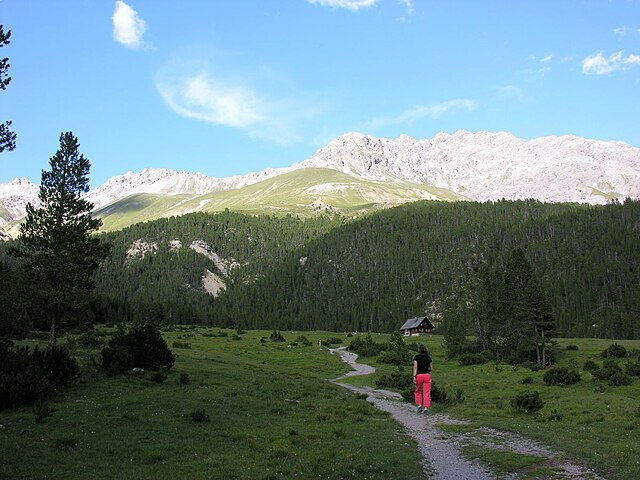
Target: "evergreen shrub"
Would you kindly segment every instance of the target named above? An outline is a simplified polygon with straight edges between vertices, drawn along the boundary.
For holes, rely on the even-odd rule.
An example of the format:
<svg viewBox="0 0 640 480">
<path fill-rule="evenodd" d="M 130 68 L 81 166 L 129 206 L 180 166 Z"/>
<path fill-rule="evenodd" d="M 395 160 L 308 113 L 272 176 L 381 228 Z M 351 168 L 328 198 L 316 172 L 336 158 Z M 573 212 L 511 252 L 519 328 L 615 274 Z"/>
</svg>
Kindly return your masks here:
<svg viewBox="0 0 640 480">
<path fill-rule="evenodd" d="M 533 384 L 534 382 L 534 381 L 533 377 L 529 376 L 526 377 L 518 381 L 518 383 L 523 384 Z"/>
<path fill-rule="evenodd" d="M 322 345 L 326 345 L 329 346 L 343 343 L 343 341 L 341 338 L 337 337 L 330 337 L 326 339 L 321 341 Z"/>
<path fill-rule="evenodd" d="M 89 330 L 81 335 L 78 339 L 79 345 L 85 348 L 94 349 L 100 348 L 104 345 L 104 341 L 95 330 Z"/>
<path fill-rule="evenodd" d="M 207 412 L 203 409 L 199 409 L 194 411 L 190 413 L 190 415 L 194 423 L 205 423 L 210 421 L 210 418 Z"/>
<path fill-rule="evenodd" d="M 534 413 L 538 411 L 543 408 L 544 404 L 540 396 L 538 391 L 527 391 L 520 394 L 513 396 L 511 400 L 511 405 L 514 410 L 518 412 L 527 413 Z"/>
<path fill-rule="evenodd" d="M 603 367 L 591 373 L 597 378 L 601 380 L 608 380 L 614 375 L 623 373 L 621 368 L 615 360 L 611 359 L 604 360 Z"/>
<path fill-rule="evenodd" d="M 588 360 L 584 362 L 583 368 L 584 370 L 589 372 L 593 374 L 596 371 L 600 369 L 600 365 L 594 361 L 592 360 Z"/>
<path fill-rule="evenodd" d="M 311 346 L 312 344 L 313 343 L 309 341 L 307 337 L 303 335 L 299 335 L 296 339 L 295 342 L 303 346 Z"/>
<path fill-rule="evenodd" d="M 575 351 L 579 350 L 579 346 L 574 344 L 571 344 L 566 346 L 566 350 L 573 351 Z"/>
<path fill-rule="evenodd" d="M 445 389 L 435 382 L 432 381 L 431 390 L 431 398 L 432 402 L 440 403 L 442 404 L 449 405 L 451 402 L 451 398 L 448 394 Z"/>
<path fill-rule="evenodd" d="M 123 328 L 118 330 L 101 352 L 101 366 L 107 373 L 113 375 L 127 372 L 135 368 L 141 368 L 151 370 L 169 370 L 175 362 L 175 356 L 168 346 L 157 327 L 151 323 L 134 324 L 126 333 Z"/>
<path fill-rule="evenodd" d="M 0 339 L 0 410 L 17 406 L 34 404 L 37 400 L 46 400 L 55 394 L 58 390 L 67 386 L 81 373 L 77 362 L 62 346 L 48 346 L 43 349 L 36 347 L 32 350 L 25 346 L 15 347 L 11 341 Z"/>
<path fill-rule="evenodd" d="M 571 370 L 567 368 L 561 367 L 556 367 L 549 370 L 544 374 L 543 378 L 544 382 L 548 385 L 572 385 L 578 383 L 580 380 L 580 375 L 575 370 Z"/>
<path fill-rule="evenodd" d="M 487 357 L 482 353 L 467 353 L 459 356 L 458 361 L 461 366 L 479 365 L 488 363 Z"/>
<path fill-rule="evenodd" d="M 395 365 L 401 366 L 409 364 L 412 356 L 399 331 L 394 331 L 391 335 L 389 341 L 384 346 L 384 351 L 379 359 L 380 362 Z"/>
<path fill-rule="evenodd" d="M 181 385 L 188 385 L 190 382 L 190 377 L 188 373 L 184 373 L 184 372 L 180 374 L 180 378 L 179 380 Z"/>
<path fill-rule="evenodd" d="M 168 372 L 165 370 L 160 370 L 155 372 L 154 372 L 151 378 L 156 383 L 163 383 L 167 380 L 168 376 Z"/>
<path fill-rule="evenodd" d="M 604 358 L 608 358 L 612 357 L 617 358 L 623 358 L 627 357 L 627 351 L 625 347 L 616 343 L 615 343 L 606 348 L 600 355 Z"/>
<path fill-rule="evenodd" d="M 271 333 L 270 338 L 270 340 L 273 342 L 286 342 L 285 338 L 284 337 L 279 330 L 275 330 Z"/>
<path fill-rule="evenodd" d="M 636 360 L 634 361 L 630 361 L 625 365 L 626 374 L 635 377 L 640 377 L 640 361 Z"/>
<path fill-rule="evenodd" d="M 621 372 L 617 372 L 612 375 L 609 379 L 609 384 L 612 386 L 624 386 L 632 384 L 634 380 L 633 377 Z"/>
<path fill-rule="evenodd" d="M 374 341 L 370 334 L 367 334 L 364 338 L 358 337 L 351 341 L 348 348 L 351 351 L 363 357 L 373 357 L 379 355 L 382 350 L 382 345 Z"/>
<path fill-rule="evenodd" d="M 376 388 L 393 388 L 401 391 L 412 386 L 412 381 L 411 376 L 398 366 L 390 375 L 383 375 L 376 380 Z"/>
</svg>

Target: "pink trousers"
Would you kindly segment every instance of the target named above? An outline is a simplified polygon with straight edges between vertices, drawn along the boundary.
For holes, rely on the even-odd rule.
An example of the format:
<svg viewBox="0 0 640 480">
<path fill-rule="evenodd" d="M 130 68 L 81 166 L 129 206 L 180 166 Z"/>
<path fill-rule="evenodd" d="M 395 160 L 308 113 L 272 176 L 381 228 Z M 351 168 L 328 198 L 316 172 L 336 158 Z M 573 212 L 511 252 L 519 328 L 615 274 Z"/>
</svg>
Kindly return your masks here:
<svg viewBox="0 0 640 480">
<path fill-rule="evenodd" d="M 416 377 L 415 402 L 417 405 L 421 405 L 427 408 L 431 407 L 431 374 L 420 374 Z"/>
</svg>

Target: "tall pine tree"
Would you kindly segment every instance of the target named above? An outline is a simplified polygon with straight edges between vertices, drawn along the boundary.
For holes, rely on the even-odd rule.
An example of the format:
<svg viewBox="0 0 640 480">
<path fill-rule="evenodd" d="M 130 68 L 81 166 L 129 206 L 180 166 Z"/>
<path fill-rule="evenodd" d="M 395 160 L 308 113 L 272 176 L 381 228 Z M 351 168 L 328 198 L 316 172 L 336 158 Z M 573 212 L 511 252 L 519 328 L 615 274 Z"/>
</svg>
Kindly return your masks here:
<svg viewBox="0 0 640 480">
<path fill-rule="evenodd" d="M 51 170 L 42 172 L 39 194 L 41 205 L 37 210 L 31 204 L 27 205 L 27 216 L 20 228 L 19 245 L 15 254 L 24 259 L 24 266 L 30 279 L 30 297 L 40 317 L 45 319 L 50 332 L 50 343 L 56 343 L 56 330 L 62 321 L 78 313 L 86 304 L 89 292 L 94 288 L 92 274 L 107 255 L 111 247 L 92 234 L 101 226 L 101 220 L 92 218 L 90 213 L 94 206 L 80 195 L 89 191 L 90 161 L 78 152 L 79 144 L 71 131 L 60 135 L 60 148 L 50 160 Z"/>
<path fill-rule="evenodd" d="M 0 153 L 5 150 L 12 151 L 15 147 L 15 141 L 16 137 L 15 133 L 10 130 L 11 121 L 7 121 L 4 123 L 0 123 Z M 0 59 L 0 89 L 4 91 L 12 79 L 7 74 L 9 67 L 8 58 Z M 0 25 L 0 47 L 6 46 L 10 43 L 9 39 L 11 36 L 11 31 L 9 30 L 5 33 L 3 29 L 3 25 Z"/>
</svg>

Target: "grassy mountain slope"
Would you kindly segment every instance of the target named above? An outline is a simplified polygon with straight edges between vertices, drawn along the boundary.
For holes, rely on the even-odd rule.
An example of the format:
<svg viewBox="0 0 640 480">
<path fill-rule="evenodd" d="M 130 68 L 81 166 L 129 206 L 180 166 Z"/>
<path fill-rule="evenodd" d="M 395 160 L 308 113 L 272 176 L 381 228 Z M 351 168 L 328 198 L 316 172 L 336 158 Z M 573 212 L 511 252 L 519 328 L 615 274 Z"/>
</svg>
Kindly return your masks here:
<svg viewBox="0 0 640 480">
<path fill-rule="evenodd" d="M 400 181 L 394 182 L 367 180 L 329 169 L 309 168 L 293 171 L 246 187 L 196 196 L 190 195 L 166 196 L 151 194 L 141 194 L 133 195 L 97 210 L 95 214 L 103 220 L 103 230 L 110 231 L 120 229 L 138 222 L 202 211 L 212 213 L 228 210 L 254 214 L 290 214 L 306 216 L 329 212 L 338 212 L 350 216 L 366 213 L 387 207 L 423 199 L 460 200 L 461 196 L 448 190 Z"/>
<path fill-rule="evenodd" d="M 115 243 L 114 254 L 98 276 L 100 297 L 108 299 L 114 319 L 157 304 L 161 319 L 186 323 L 191 321 L 230 326 L 260 328 L 391 331 L 409 318 L 428 311 L 440 313 L 454 304 L 465 290 L 473 290 L 474 272 L 482 262 L 497 268 L 515 247 L 522 247 L 550 299 L 563 335 L 622 338 L 640 338 L 640 271 L 639 202 L 593 206 L 518 201 L 479 204 L 471 202 L 415 202 L 346 222 L 337 218 L 253 217 L 230 212 L 214 215 L 198 214 L 137 225 L 108 236 Z M 186 246 L 195 239 L 205 240 L 220 257 L 233 259 L 239 266 L 226 276 L 227 291 L 215 300 L 204 293 L 198 282 L 205 269 L 224 275 L 211 260 L 186 248 L 174 253 L 167 245 L 177 238 Z M 159 243 L 158 253 L 139 260 L 126 260 L 126 249 L 136 239 Z"/>
</svg>

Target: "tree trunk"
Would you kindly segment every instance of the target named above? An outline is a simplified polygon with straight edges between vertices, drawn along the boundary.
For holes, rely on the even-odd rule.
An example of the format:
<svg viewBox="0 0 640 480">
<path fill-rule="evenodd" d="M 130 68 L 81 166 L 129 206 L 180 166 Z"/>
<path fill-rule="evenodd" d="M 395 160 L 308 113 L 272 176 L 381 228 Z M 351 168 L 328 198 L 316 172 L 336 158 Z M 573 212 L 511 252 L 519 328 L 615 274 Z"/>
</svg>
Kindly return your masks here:
<svg viewBox="0 0 640 480">
<path fill-rule="evenodd" d="M 56 323 L 55 318 L 51 318 L 51 326 L 49 342 L 50 345 L 55 345 L 56 343 Z"/>
</svg>

